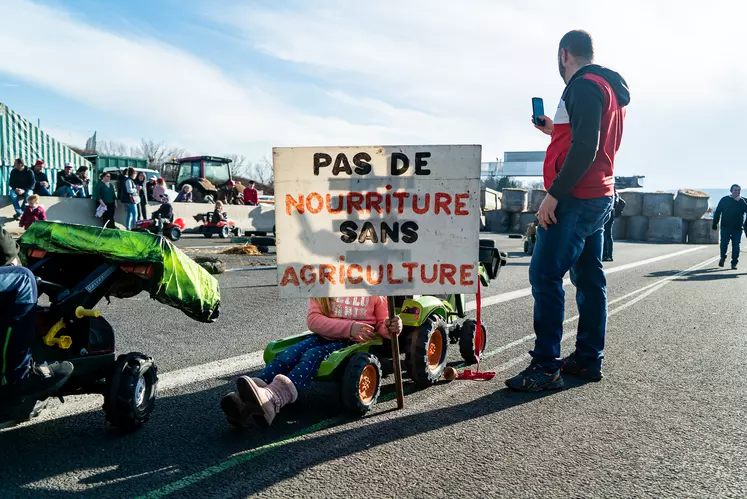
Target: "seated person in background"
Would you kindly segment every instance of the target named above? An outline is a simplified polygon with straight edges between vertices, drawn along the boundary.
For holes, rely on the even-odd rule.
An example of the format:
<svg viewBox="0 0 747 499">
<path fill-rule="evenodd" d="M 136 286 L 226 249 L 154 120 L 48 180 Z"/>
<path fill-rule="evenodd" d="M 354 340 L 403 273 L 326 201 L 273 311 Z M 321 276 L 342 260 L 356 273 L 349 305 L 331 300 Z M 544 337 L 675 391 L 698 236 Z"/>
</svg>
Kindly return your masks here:
<svg viewBox="0 0 747 499">
<path fill-rule="evenodd" d="M 155 185 L 153 189 L 152 197 L 154 201 L 158 202 L 162 201 L 161 197 L 166 193 L 166 189 L 165 182 L 163 178 L 158 178 Z"/>
<path fill-rule="evenodd" d="M 215 209 L 212 215 L 211 219 L 211 223 L 218 223 L 224 221 L 228 219 L 227 213 L 223 212 L 223 204 L 220 200 L 215 203 Z"/>
<path fill-rule="evenodd" d="M 82 197 L 89 198 L 91 197 L 89 190 L 90 179 L 88 175 L 88 166 L 80 166 L 75 175 L 79 183 L 82 187 L 83 192 Z"/>
<path fill-rule="evenodd" d="M 251 180 L 250 179 L 248 187 L 245 188 L 243 192 L 243 200 L 245 205 L 254 206 L 259 205 L 258 196 L 258 192 L 255 186 L 255 181 Z"/>
<path fill-rule="evenodd" d="M 79 178 L 72 173 L 72 163 L 66 163 L 64 169 L 57 174 L 57 188 L 53 195 L 60 197 L 77 197 L 82 198 L 84 194 L 83 187 Z"/>
<path fill-rule="evenodd" d="M 39 195 L 33 194 L 27 198 L 27 205 L 20 219 L 19 225 L 26 230 L 37 220 L 46 220 L 46 214 L 43 206 L 39 204 Z"/>
<path fill-rule="evenodd" d="M 18 220 L 21 216 L 25 208 L 27 199 L 33 192 L 35 185 L 35 177 L 33 171 L 27 168 L 21 158 L 15 159 L 14 167 L 11 171 L 8 179 L 9 195 L 15 211 L 14 220 Z"/>
<path fill-rule="evenodd" d="M 0 387 L 18 397 L 34 396 L 42 399 L 64 384 L 73 372 L 73 365 L 66 361 L 45 366 L 39 366 L 32 360 L 31 345 L 35 338 L 35 309 L 38 297 L 36 278 L 30 270 L 21 266 L 17 256 L 19 248 L 13 239 L 4 229 L 0 229 L 0 311 L 0 344 L 4 345 L 3 365 L 5 369 L 0 378 Z"/>
<path fill-rule="evenodd" d="M 36 182 L 34 190 L 35 194 L 42 196 L 50 196 L 52 195 L 49 190 L 50 185 L 49 180 L 45 172 L 43 171 L 44 167 L 44 163 L 42 159 L 37 160 L 33 168 L 35 178 Z"/>
<path fill-rule="evenodd" d="M 182 189 L 177 196 L 175 202 L 186 202 L 188 203 L 193 201 L 192 194 L 192 186 L 188 184 L 185 184 Z"/>
</svg>

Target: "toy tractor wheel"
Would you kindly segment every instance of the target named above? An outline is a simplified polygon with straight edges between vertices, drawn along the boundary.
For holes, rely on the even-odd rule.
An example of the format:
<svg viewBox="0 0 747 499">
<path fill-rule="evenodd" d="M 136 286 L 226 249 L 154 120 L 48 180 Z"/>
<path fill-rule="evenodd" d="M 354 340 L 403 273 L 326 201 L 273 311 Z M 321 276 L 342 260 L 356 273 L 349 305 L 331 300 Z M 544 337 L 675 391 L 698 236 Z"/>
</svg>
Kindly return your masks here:
<svg viewBox="0 0 747 499">
<path fill-rule="evenodd" d="M 350 358 L 344 372 L 341 385 L 341 397 L 343 404 L 348 411 L 356 415 L 365 415 L 376 402 L 380 392 L 382 373 L 381 365 L 377 357 L 369 353 L 359 352 Z"/>
<path fill-rule="evenodd" d="M 408 376 L 418 385 L 422 387 L 429 387 L 439 380 L 446 365 L 448 342 L 446 323 L 440 316 L 433 314 L 426 319 L 423 324 L 411 332 L 409 349 Z"/>
<path fill-rule="evenodd" d="M 115 364 L 111 377 L 107 379 L 107 392 L 105 396 L 104 410 L 108 421 L 115 427 L 126 430 L 131 430 L 139 427 L 148 420 L 154 408 L 157 391 L 157 368 L 153 359 L 142 354 L 133 352 L 128 354 L 119 356 Z"/>
<path fill-rule="evenodd" d="M 221 238 L 225 238 L 229 237 L 231 230 L 229 226 L 225 225 L 222 227 L 221 227 L 219 235 Z"/>
<path fill-rule="evenodd" d="M 484 324 L 482 324 L 478 335 L 477 323 L 475 320 L 469 319 L 463 323 L 460 333 L 459 342 L 460 353 L 464 361 L 470 365 L 478 362 L 478 358 L 485 349 L 487 341 L 486 330 Z"/>
<path fill-rule="evenodd" d="M 169 232 L 169 238 L 173 241 L 178 241 L 181 237 L 181 229 L 178 227 L 172 227 L 170 231 Z"/>
<path fill-rule="evenodd" d="M 203 236 L 206 238 L 211 238 L 213 235 L 213 233 L 209 232 L 203 232 Z"/>
<path fill-rule="evenodd" d="M 495 241 L 491 239 L 479 239 L 479 246 L 482 247 L 495 248 Z"/>
</svg>

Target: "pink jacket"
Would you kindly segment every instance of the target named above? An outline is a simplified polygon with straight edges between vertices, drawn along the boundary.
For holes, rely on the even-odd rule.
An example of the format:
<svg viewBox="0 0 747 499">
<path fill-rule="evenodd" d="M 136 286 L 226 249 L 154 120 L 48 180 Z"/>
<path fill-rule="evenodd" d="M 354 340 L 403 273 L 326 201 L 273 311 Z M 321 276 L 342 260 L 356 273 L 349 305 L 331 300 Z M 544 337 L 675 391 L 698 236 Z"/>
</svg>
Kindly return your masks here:
<svg viewBox="0 0 747 499">
<path fill-rule="evenodd" d="M 353 323 L 358 322 L 368 324 L 375 327 L 376 331 L 384 338 L 391 337 L 385 326 L 385 321 L 388 317 L 387 297 L 375 296 L 364 296 L 362 297 L 330 298 L 330 318 L 324 315 L 319 304 L 313 299 L 309 300 L 307 323 L 309 330 L 327 339 L 350 339 L 350 332 Z"/>
<path fill-rule="evenodd" d="M 19 221 L 19 225 L 25 229 L 28 229 L 34 221 L 41 220 L 46 220 L 46 216 L 45 211 L 43 206 L 37 205 L 33 211 L 28 205 L 25 209 Z"/>
</svg>

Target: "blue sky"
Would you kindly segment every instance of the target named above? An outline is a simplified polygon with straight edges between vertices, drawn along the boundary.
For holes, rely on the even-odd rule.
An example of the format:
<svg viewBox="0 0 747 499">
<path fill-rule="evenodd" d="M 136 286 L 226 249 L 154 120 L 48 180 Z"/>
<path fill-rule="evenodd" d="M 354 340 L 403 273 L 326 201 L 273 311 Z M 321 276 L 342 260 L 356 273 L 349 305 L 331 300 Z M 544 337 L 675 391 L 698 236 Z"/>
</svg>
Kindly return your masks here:
<svg viewBox="0 0 747 499">
<path fill-rule="evenodd" d="M 747 184 L 747 168 L 741 165 L 742 130 L 738 123 L 747 108 L 747 60 L 743 55 L 739 12 L 727 0 L 695 4 L 671 1 L 614 3 L 593 1 L 497 0 L 382 0 L 375 2 L 329 0 L 272 2 L 259 0 L 47 1 L 18 0 L 1 2 L 0 100 L 64 141 L 81 144 L 96 129 L 100 139 L 136 144 L 142 137 L 165 141 L 194 153 L 216 154 L 235 153 L 257 160 L 270 155 L 272 146 L 383 144 L 481 143 L 486 162 L 502 156 L 504 151 L 545 149 L 548 140 L 529 124 L 531 96 L 543 96 L 548 113 L 555 109 L 563 87 L 556 65 L 556 43 L 568 29 L 583 28 L 595 35 L 598 62 L 621 72 L 630 84 L 632 99 L 615 173 L 625 175 L 646 174 L 648 189 L 716 188 L 736 182 Z"/>
</svg>

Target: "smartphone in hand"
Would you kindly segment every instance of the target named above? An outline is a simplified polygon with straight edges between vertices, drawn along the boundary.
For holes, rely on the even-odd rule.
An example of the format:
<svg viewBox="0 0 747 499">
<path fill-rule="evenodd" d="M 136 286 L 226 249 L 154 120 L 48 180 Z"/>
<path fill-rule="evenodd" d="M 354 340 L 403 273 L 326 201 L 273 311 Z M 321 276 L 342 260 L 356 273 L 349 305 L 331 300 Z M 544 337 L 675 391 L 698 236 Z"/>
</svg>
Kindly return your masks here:
<svg viewBox="0 0 747 499">
<path fill-rule="evenodd" d="M 534 124 L 538 126 L 545 126 L 545 120 L 539 118 L 544 115 L 544 110 L 543 99 L 538 97 L 532 97 L 532 107 Z"/>
</svg>

